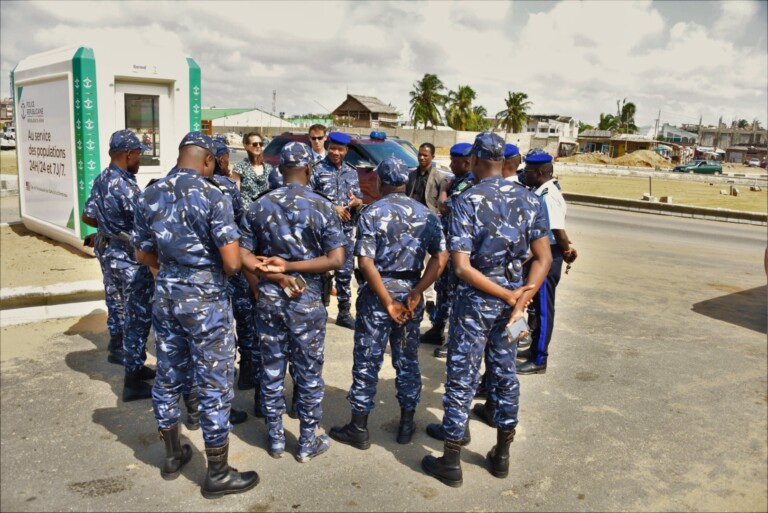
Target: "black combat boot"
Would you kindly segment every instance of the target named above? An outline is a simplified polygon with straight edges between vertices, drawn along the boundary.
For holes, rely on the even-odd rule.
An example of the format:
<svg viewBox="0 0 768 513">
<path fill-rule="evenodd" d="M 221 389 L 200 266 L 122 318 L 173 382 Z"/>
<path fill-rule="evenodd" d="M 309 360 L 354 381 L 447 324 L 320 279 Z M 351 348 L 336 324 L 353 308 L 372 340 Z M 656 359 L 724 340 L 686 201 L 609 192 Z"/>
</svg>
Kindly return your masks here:
<svg viewBox="0 0 768 513">
<path fill-rule="evenodd" d="M 183 400 L 187 411 L 186 426 L 188 430 L 196 430 L 200 428 L 199 418 L 200 420 L 199 401 L 196 394 L 183 394 Z"/>
<path fill-rule="evenodd" d="M 349 424 L 342 426 L 332 427 L 329 433 L 330 437 L 338 442 L 346 444 L 362 450 L 370 449 L 369 434 L 367 428 L 367 423 L 368 415 L 353 415 Z"/>
<path fill-rule="evenodd" d="M 350 311 L 350 304 L 346 303 L 342 304 L 340 302 L 339 307 L 339 312 L 337 316 L 336 323 L 338 325 L 350 329 L 355 329 L 355 318 L 351 316 Z"/>
<path fill-rule="evenodd" d="M 240 424 L 246 421 L 248 417 L 247 412 L 240 410 L 231 407 L 230 412 L 230 424 L 235 425 Z"/>
<path fill-rule="evenodd" d="M 245 355 L 241 354 L 239 366 L 239 373 L 237 387 L 240 390 L 249 390 L 255 387 L 253 380 L 253 370 L 252 361 L 250 355 Z"/>
<path fill-rule="evenodd" d="M 502 478 L 507 478 L 509 467 L 509 448 L 514 438 L 515 433 L 514 429 L 509 431 L 499 428 L 497 431 L 497 443 L 489 452 L 487 456 L 490 466 L 490 471 L 495 477 Z"/>
<path fill-rule="evenodd" d="M 443 431 L 442 424 L 438 423 L 432 423 L 427 426 L 426 431 L 430 437 L 441 441 L 445 440 Z M 467 421 L 464 432 L 464 436 L 460 443 L 461 446 L 467 446 L 471 441 L 471 435 L 469 425 L 469 421 Z"/>
<path fill-rule="evenodd" d="M 401 414 L 398 433 L 397 436 L 397 443 L 402 444 L 406 444 L 410 443 L 412 436 L 416 429 L 414 418 L 415 410 L 406 410 L 401 407 Z"/>
<path fill-rule="evenodd" d="M 298 388 L 294 382 L 291 402 L 287 413 L 289 417 L 294 419 L 298 419 L 298 413 L 296 408 L 298 400 Z"/>
<path fill-rule="evenodd" d="M 148 381 L 150 380 L 154 380 L 156 373 L 155 369 L 153 369 L 145 365 L 143 365 L 140 370 L 140 376 L 142 380 Z"/>
<path fill-rule="evenodd" d="M 204 446 L 208 462 L 208 469 L 204 484 L 201 488 L 201 492 L 204 497 L 210 499 L 216 498 L 224 495 L 244 492 L 256 486 L 259 482 L 259 477 L 256 472 L 250 471 L 241 473 L 228 465 L 228 449 L 229 445 L 227 441 L 224 445 L 217 447 Z"/>
<path fill-rule="evenodd" d="M 149 399 L 152 395 L 152 386 L 144 382 L 141 378 L 141 370 L 136 371 L 126 371 L 124 379 L 124 387 L 122 396 L 123 402 L 128 402 L 143 399 Z"/>
<path fill-rule="evenodd" d="M 447 358 L 448 350 L 447 346 L 448 345 L 444 344 L 434 349 L 433 353 L 434 357 L 439 358 Z"/>
<path fill-rule="evenodd" d="M 264 418 L 264 414 L 262 412 L 262 403 L 260 391 L 260 387 L 256 386 L 254 396 L 254 416 L 258 418 Z"/>
<path fill-rule="evenodd" d="M 444 443 L 444 452 L 443 456 L 436 458 L 431 455 L 425 456 L 422 460 L 422 467 L 425 472 L 445 484 L 452 487 L 460 487 L 463 482 L 462 471 L 460 461 L 461 446 L 458 442 L 446 440 Z"/>
<path fill-rule="evenodd" d="M 123 339 L 122 334 L 111 336 L 109 341 L 108 348 L 108 355 L 107 359 L 109 363 L 124 365 L 124 360 Z"/>
<path fill-rule="evenodd" d="M 166 480 L 172 480 L 177 478 L 182 467 L 189 462 L 192 456 L 191 446 L 187 444 L 181 445 L 180 440 L 180 424 L 176 423 L 173 427 L 159 430 L 160 434 L 160 438 L 164 441 L 165 449 L 165 460 L 161 472 L 162 478 Z"/>
<path fill-rule="evenodd" d="M 445 323 L 439 323 L 434 325 L 419 337 L 420 343 L 426 343 L 436 345 L 444 345 L 445 337 L 443 333 L 445 327 Z"/>
<path fill-rule="evenodd" d="M 486 400 L 485 404 L 475 404 L 472 409 L 473 413 L 490 427 L 495 428 L 497 427 L 494 417 L 497 406 L 497 401 L 489 397 Z"/>
</svg>

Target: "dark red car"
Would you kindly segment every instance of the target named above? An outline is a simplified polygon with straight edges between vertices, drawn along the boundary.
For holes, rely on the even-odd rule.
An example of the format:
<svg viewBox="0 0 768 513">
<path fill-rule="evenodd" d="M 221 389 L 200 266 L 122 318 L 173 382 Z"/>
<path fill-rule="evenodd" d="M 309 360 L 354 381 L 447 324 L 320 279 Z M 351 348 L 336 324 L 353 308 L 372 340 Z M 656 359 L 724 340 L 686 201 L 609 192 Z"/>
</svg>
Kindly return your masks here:
<svg viewBox="0 0 768 513">
<path fill-rule="evenodd" d="M 387 138 L 383 132 L 374 133 L 375 138 L 369 137 L 365 138 L 358 135 L 353 135 L 345 161 L 357 170 L 364 203 L 368 204 L 377 200 L 380 196 L 377 185 L 377 179 L 374 169 L 384 159 L 394 156 L 404 161 L 412 171 L 418 167 L 418 162 L 415 154 L 399 143 Z M 309 145 L 309 138 L 307 133 L 286 132 L 274 137 L 264 150 L 264 158 L 266 162 L 275 166 L 279 165 L 279 154 L 284 145 L 291 141 L 298 141 Z"/>
</svg>

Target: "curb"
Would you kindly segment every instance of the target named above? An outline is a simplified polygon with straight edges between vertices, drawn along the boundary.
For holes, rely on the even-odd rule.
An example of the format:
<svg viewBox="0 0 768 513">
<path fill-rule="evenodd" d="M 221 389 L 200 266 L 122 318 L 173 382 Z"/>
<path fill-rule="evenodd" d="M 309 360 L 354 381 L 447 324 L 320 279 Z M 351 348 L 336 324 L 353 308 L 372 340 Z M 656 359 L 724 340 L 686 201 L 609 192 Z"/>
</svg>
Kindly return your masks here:
<svg viewBox="0 0 768 513">
<path fill-rule="evenodd" d="M 714 209 L 710 208 L 671 204 L 597 196 L 593 196 L 571 193 L 562 193 L 567 203 L 596 207 L 672 216 L 736 223 L 757 225 L 768 226 L 768 214 L 721 209 Z"/>
<path fill-rule="evenodd" d="M 0 310 L 41 306 L 47 306 L 90 301 L 105 300 L 104 289 L 102 280 L 90 280 L 70 283 L 61 283 L 43 287 L 21 287 L 9 289 L 0 289 Z"/>
</svg>

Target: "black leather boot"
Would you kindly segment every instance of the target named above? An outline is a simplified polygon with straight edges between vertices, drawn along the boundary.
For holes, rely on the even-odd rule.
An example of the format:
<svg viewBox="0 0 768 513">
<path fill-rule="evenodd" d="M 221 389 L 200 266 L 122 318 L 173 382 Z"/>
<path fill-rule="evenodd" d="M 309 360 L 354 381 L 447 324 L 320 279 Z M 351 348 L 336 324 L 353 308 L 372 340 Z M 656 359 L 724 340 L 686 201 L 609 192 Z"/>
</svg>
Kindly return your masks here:
<svg viewBox="0 0 768 513">
<path fill-rule="evenodd" d="M 208 462 L 208 468 L 207 473 L 201 492 L 204 497 L 210 499 L 216 498 L 224 495 L 244 492 L 256 486 L 259 482 L 259 477 L 257 473 L 253 471 L 243 472 L 241 473 L 228 465 L 228 440 L 223 446 L 217 447 L 211 447 L 206 445 L 205 450 Z"/>
<path fill-rule="evenodd" d="M 445 440 L 443 431 L 442 424 L 438 423 L 432 423 L 427 426 L 426 431 L 429 437 L 442 441 Z M 460 443 L 461 446 L 467 446 L 471 441 L 471 435 L 469 426 L 469 422 L 468 420 L 465 427 L 464 436 Z"/>
<path fill-rule="evenodd" d="M 196 394 L 183 394 L 183 400 L 187 411 L 187 415 L 185 424 L 188 430 L 196 430 L 200 428 L 199 418 L 200 420 L 199 403 Z"/>
<path fill-rule="evenodd" d="M 439 324 L 435 324 L 428 330 L 419 337 L 420 343 L 425 343 L 437 345 L 444 345 L 445 337 L 443 333 L 446 324 L 441 323 Z"/>
<path fill-rule="evenodd" d="M 111 336 L 109 341 L 108 348 L 108 355 L 107 359 L 109 363 L 124 365 L 124 360 L 123 339 L 122 334 L 118 335 Z"/>
<path fill-rule="evenodd" d="M 291 403 L 287 413 L 289 417 L 294 419 L 298 419 L 298 413 L 296 407 L 298 400 L 298 388 L 294 382 Z"/>
<path fill-rule="evenodd" d="M 397 443 L 402 444 L 406 444 L 410 443 L 412 436 L 416 429 L 414 418 L 415 410 L 406 410 L 401 407 L 401 414 L 398 433 L 397 436 Z"/>
<path fill-rule="evenodd" d="M 436 458 L 431 455 L 425 456 L 422 460 L 422 467 L 425 472 L 445 484 L 452 487 L 460 487 L 463 482 L 462 471 L 460 461 L 461 446 L 458 442 L 445 440 L 444 445 L 444 452 L 443 456 Z"/>
<path fill-rule="evenodd" d="M 241 354 L 239 366 L 239 373 L 237 387 L 240 390 L 249 390 L 255 387 L 253 380 L 253 370 L 252 361 L 250 355 L 246 356 Z"/>
<path fill-rule="evenodd" d="M 124 402 L 128 402 L 138 400 L 151 398 L 152 394 L 152 386 L 144 382 L 141 378 L 141 372 L 139 369 L 138 371 L 125 372 L 124 383 L 122 398 Z"/>
<path fill-rule="evenodd" d="M 369 434 L 367 428 L 367 423 L 368 415 L 354 415 L 353 413 L 351 420 L 347 425 L 332 427 L 329 433 L 330 437 L 338 442 L 346 444 L 362 450 L 370 449 Z"/>
<path fill-rule="evenodd" d="M 490 466 L 490 471 L 495 477 L 502 478 L 506 478 L 509 470 L 509 448 L 514 438 L 515 430 L 506 431 L 500 428 L 497 431 L 497 443 L 487 455 Z"/>
<path fill-rule="evenodd" d="M 230 424 L 235 425 L 240 424 L 246 421 L 248 417 L 247 412 L 240 410 L 231 407 L 230 412 Z"/>
<path fill-rule="evenodd" d="M 181 445 L 180 440 L 180 424 L 176 423 L 173 427 L 165 429 L 160 429 L 160 438 L 164 441 L 165 449 L 165 459 L 164 464 L 161 470 L 161 477 L 166 480 L 172 480 L 177 478 L 182 467 L 189 462 L 192 456 L 191 446 L 187 444 Z"/>
<path fill-rule="evenodd" d="M 256 386 L 254 394 L 254 416 L 258 418 L 264 418 L 264 414 L 262 412 L 262 404 L 261 400 L 260 387 Z"/>
<path fill-rule="evenodd" d="M 491 427 L 496 429 L 497 425 L 494 419 L 494 415 L 497 407 L 497 402 L 489 396 L 484 404 L 475 404 L 472 409 L 473 413 L 481 420 Z"/>
<path fill-rule="evenodd" d="M 350 329 L 355 329 L 355 318 L 351 316 L 350 311 L 350 304 L 339 304 L 339 312 L 337 316 L 336 323 L 338 325 Z"/>
<path fill-rule="evenodd" d="M 145 365 L 143 365 L 140 370 L 140 375 L 141 379 L 146 381 L 150 380 L 154 380 L 156 373 L 155 369 L 153 369 Z"/>
</svg>

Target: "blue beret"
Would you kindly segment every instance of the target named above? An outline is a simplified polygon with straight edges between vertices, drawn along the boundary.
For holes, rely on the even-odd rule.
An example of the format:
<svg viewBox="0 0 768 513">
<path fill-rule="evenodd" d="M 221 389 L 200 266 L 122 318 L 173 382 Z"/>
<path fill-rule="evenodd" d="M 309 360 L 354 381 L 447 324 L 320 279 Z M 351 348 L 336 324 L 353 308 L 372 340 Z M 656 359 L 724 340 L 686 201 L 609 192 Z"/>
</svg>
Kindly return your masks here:
<svg viewBox="0 0 768 513">
<path fill-rule="evenodd" d="M 472 144 L 468 143 L 458 143 L 453 145 L 450 149 L 450 157 L 461 157 L 469 155 L 469 151 L 472 147 Z"/>
<path fill-rule="evenodd" d="M 282 149 L 280 155 L 280 165 L 288 167 L 300 167 L 310 165 L 312 158 L 309 148 L 305 144 L 294 141 L 286 144 Z"/>
<path fill-rule="evenodd" d="M 215 155 L 216 150 L 213 139 L 209 136 L 199 131 L 193 131 L 185 135 L 180 144 L 178 149 L 191 145 L 195 145 L 209 151 Z"/>
<path fill-rule="evenodd" d="M 347 134 L 339 132 L 331 132 L 328 137 L 329 137 L 329 142 L 333 144 L 346 145 L 350 144 L 351 138 Z"/>
<path fill-rule="evenodd" d="M 395 186 L 403 185 L 407 182 L 409 171 L 407 164 L 403 161 L 395 157 L 390 157 L 385 159 L 377 166 L 376 171 L 383 184 Z"/>
<path fill-rule="evenodd" d="M 469 153 L 480 159 L 498 161 L 504 160 L 504 140 L 498 135 L 488 130 L 477 135 L 473 145 Z"/>
<path fill-rule="evenodd" d="M 519 148 L 516 145 L 512 144 L 505 144 L 505 150 L 504 155 L 505 159 L 508 159 L 512 157 L 516 156 L 520 154 Z"/>
<path fill-rule="evenodd" d="M 133 132 L 129 130 L 121 130 L 113 133 L 111 137 L 110 136 L 109 147 L 110 151 L 129 151 L 137 149 L 141 149 L 143 151 L 149 150 L 149 147 L 141 143 L 137 135 Z"/>
<path fill-rule="evenodd" d="M 534 164 L 547 163 L 552 162 L 553 158 L 547 152 L 540 148 L 533 148 L 526 154 L 524 162 Z"/>
</svg>

